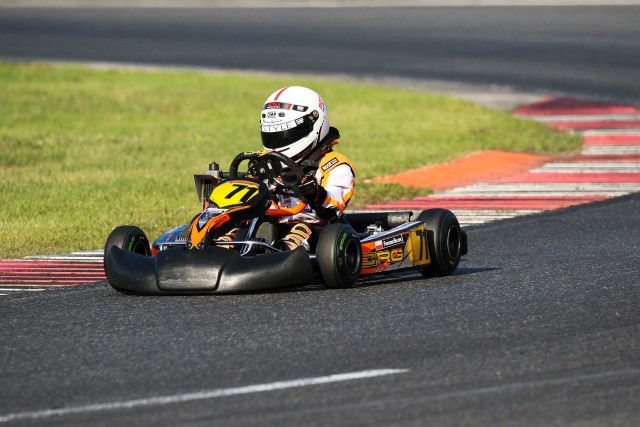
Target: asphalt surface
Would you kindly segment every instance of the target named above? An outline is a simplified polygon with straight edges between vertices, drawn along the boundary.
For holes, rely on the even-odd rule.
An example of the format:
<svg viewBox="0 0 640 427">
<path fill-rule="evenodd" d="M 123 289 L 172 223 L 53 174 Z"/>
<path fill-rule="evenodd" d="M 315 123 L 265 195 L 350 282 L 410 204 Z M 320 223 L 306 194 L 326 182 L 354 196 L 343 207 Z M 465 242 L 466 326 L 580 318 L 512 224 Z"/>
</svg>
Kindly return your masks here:
<svg viewBox="0 0 640 427">
<path fill-rule="evenodd" d="M 404 8 L 200 9 L 148 9 L 89 8 L 82 9 L 0 8 L 0 58 L 47 59 L 81 61 L 105 61 L 311 73 L 440 80 L 492 86 L 506 86 L 516 90 L 570 95 L 639 105 L 640 99 L 640 6 L 575 6 L 571 7 L 451 7 Z"/>
<path fill-rule="evenodd" d="M 453 277 L 429 279 L 411 273 L 361 282 L 352 290 L 328 290 L 315 286 L 280 292 L 214 297 L 138 297 L 119 294 L 105 284 L 32 292 L 14 292 L 0 298 L 0 425 L 296 425 L 401 425 L 636 426 L 640 424 L 640 280 L 638 276 L 640 241 L 640 194 L 601 203 L 469 228 L 470 251 Z M 0 58 L 124 62 L 383 77 L 390 76 L 455 81 L 640 104 L 640 32 L 638 7 L 493 7 L 489 8 L 278 9 L 0 9 Z M 354 378 L 387 369 L 402 370 L 367 378 Z M 333 374 L 346 374 L 337 383 Z"/>
<path fill-rule="evenodd" d="M 424 280 L 418 273 L 361 281 L 355 289 L 329 290 L 314 286 L 279 292 L 213 297 L 139 297 L 120 294 L 104 284 L 1 297 L 0 421 L 22 425 L 293 425 L 508 425 L 529 426 L 578 425 L 637 426 L 640 419 L 640 284 L 637 267 L 640 250 L 640 194 L 619 199 L 469 228 L 470 251 L 454 276 Z M 400 369 L 409 371 L 382 376 L 269 391 L 246 391 L 234 396 L 233 388 L 375 369 Z M 161 396 L 167 400 L 142 400 Z"/>
</svg>

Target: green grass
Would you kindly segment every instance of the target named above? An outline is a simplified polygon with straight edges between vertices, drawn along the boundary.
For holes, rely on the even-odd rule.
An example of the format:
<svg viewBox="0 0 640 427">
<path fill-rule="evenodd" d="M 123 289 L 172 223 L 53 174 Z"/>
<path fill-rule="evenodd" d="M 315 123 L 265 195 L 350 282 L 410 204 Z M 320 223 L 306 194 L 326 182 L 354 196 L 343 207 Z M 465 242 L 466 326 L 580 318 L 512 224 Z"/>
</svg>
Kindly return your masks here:
<svg viewBox="0 0 640 427">
<path fill-rule="evenodd" d="M 268 78 L 226 74 L 216 75 L 192 72 L 98 70 L 75 67 L 0 63 L 0 259 L 39 253 L 59 253 L 101 247 L 111 229 L 120 224 L 137 224 L 154 239 L 161 231 L 189 220 L 199 208 L 191 174 L 202 172 L 210 161 L 216 160 L 225 168 L 236 153 L 261 148 L 258 124 L 261 105 L 269 94 L 282 86 L 296 84 L 310 86 L 322 94 L 329 107 L 332 122 L 343 134 L 338 149 L 355 161 L 359 183 L 351 207 L 422 193 L 426 190 L 406 189 L 397 186 L 362 184 L 364 179 L 449 160 L 474 151 L 491 148 L 541 153 L 561 153 L 577 149 L 579 140 L 502 112 L 488 110 L 463 101 L 411 91 L 299 78 Z"/>
</svg>

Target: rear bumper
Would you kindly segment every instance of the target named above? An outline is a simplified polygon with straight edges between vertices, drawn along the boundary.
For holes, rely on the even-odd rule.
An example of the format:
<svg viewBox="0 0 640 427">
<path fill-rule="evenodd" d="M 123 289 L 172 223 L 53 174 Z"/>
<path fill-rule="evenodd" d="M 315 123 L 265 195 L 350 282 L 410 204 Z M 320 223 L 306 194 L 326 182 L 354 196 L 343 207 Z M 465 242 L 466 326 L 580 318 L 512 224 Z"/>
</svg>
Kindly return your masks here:
<svg viewBox="0 0 640 427">
<path fill-rule="evenodd" d="M 188 250 L 180 248 L 174 248 L 159 252 L 155 257 L 147 257 L 112 246 L 105 255 L 105 271 L 109 284 L 119 291 L 140 294 L 156 295 L 171 294 L 219 294 L 266 290 L 313 283 L 316 279 L 312 263 L 306 251 L 301 247 L 293 251 L 281 252 L 250 257 L 242 257 L 235 251 L 214 247 L 210 247 L 204 250 Z"/>
</svg>

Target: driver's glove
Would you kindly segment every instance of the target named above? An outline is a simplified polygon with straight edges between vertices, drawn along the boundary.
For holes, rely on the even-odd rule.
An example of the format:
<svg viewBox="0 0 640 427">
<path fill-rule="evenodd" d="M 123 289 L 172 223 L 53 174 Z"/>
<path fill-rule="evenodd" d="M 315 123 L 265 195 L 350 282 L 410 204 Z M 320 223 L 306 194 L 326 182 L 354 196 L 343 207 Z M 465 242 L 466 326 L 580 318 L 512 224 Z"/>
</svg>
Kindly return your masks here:
<svg viewBox="0 0 640 427">
<path fill-rule="evenodd" d="M 338 215 L 336 209 L 323 207 L 323 203 L 327 197 L 327 192 L 324 187 L 318 184 L 313 173 L 308 173 L 303 179 L 301 183 L 297 188 L 303 197 L 302 201 L 312 207 L 312 208 L 321 219 L 328 220 L 334 220 Z"/>
<path fill-rule="evenodd" d="M 298 187 L 299 191 L 303 197 L 302 201 L 308 204 L 315 204 L 319 200 L 322 193 L 325 193 L 326 198 L 326 191 L 317 182 L 313 173 L 307 173 L 302 180 L 300 185 Z"/>
</svg>

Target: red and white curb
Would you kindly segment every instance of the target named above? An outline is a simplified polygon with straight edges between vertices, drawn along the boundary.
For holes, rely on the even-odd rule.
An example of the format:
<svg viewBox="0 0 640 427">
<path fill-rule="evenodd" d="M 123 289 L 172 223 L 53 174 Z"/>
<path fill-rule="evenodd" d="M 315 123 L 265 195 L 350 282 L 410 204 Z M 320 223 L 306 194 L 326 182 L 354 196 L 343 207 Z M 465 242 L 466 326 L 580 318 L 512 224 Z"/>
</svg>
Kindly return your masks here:
<svg viewBox="0 0 640 427">
<path fill-rule="evenodd" d="M 399 209 L 420 210 L 436 207 L 448 208 L 454 212 L 463 225 L 477 224 L 607 199 L 640 191 L 640 111 L 634 107 L 560 98 L 551 98 L 518 108 L 516 116 L 540 121 L 559 129 L 582 134 L 584 139 L 582 151 L 572 158 L 554 160 L 525 173 L 456 188 L 433 195 L 386 204 L 370 205 L 368 209 L 381 210 L 394 210 Z"/>
<path fill-rule="evenodd" d="M 463 225 L 479 224 L 497 220 L 599 201 L 640 191 L 640 111 L 634 107 L 566 99 L 550 98 L 518 109 L 515 115 L 541 121 L 556 128 L 583 134 L 584 143 L 581 153 L 571 158 L 554 160 L 525 173 L 456 188 L 433 195 L 381 205 L 369 205 L 368 210 L 422 210 L 435 207 L 447 208 L 453 211 Z M 17 290 L 33 291 L 105 281 L 102 249 L 62 255 L 37 256 L 22 260 L 0 261 L 0 295 L 8 295 Z"/>
<path fill-rule="evenodd" d="M 81 284 L 101 282 L 106 280 L 103 265 L 103 250 L 85 251 L 62 255 L 35 256 L 16 260 L 0 260 L 0 296 L 13 295 L 17 292 L 37 292 L 47 289 L 74 286 Z"/>
<path fill-rule="evenodd" d="M 29 256 L 24 259 L 26 260 L 39 260 L 44 261 L 49 260 L 73 262 L 82 263 L 102 263 L 104 251 L 101 249 L 97 250 L 93 250 L 73 252 L 69 254 L 45 255 L 39 255 Z"/>
</svg>

